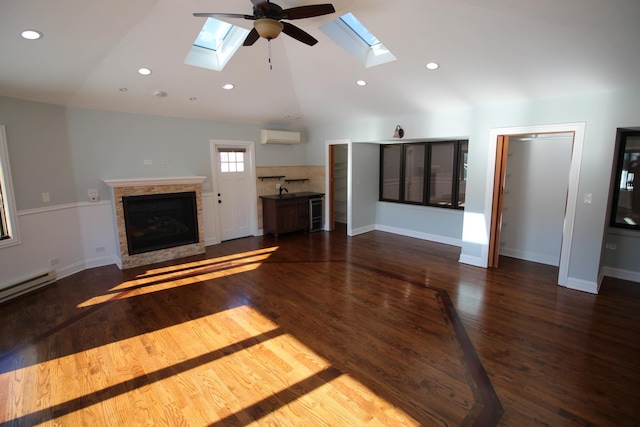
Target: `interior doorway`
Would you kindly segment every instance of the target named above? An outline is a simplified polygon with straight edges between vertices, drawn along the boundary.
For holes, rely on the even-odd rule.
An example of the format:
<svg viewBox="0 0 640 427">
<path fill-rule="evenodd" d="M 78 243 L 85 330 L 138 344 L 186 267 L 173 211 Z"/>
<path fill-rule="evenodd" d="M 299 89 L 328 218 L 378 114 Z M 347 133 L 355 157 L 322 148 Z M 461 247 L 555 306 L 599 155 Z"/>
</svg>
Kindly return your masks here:
<svg viewBox="0 0 640 427">
<path fill-rule="evenodd" d="M 491 267 L 497 267 L 499 254 L 511 257 L 559 267 L 563 227 L 567 198 L 569 173 L 574 133 L 542 133 L 544 134 L 504 135 L 499 136 L 496 165 L 500 165 L 500 171 L 496 171 L 496 178 L 494 196 L 500 199 L 495 201 L 492 219 L 494 233 L 491 242 Z"/>
<path fill-rule="evenodd" d="M 347 218 L 347 179 L 348 145 L 344 144 L 331 146 L 333 160 L 331 165 L 332 169 L 331 187 L 333 225 L 332 229 L 337 230 L 343 230 L 346 234 Z"/>
<path fill-rule="evenodd" d="M 337 231 L 349 234 L 349 164 L 350 140 L 338 140 L 336 141 L 327 141 L 326 174 L 326 185 L 327 191 L 326 200 L 325 215 L 327 219 L 326 225 L 326 229 L 332 231 Z"/>
<path fill-rule="evenodd" d="M 515 128 L 495 129 L 491 131 L 490 150 L 495 149 L 495 156 L 490 156 L 489 178 L 487 194 L 491 197 L 485 208 L 485 215 L 489 220 L 489 237 L 485 254 L 487 267 L 498 267 L 498 262 L 500 251 L 500 241 L 504 203 L 504 193 L 507 176 L 508 150 L 510 138 L 529 134 L 533 135 L 548 134 L 573 134 L 573 144 L 571 150 L 571 158 L 568 173 L 567 195 L 562 230 L 559 266 L 558 284 L 563 286 L 567 284 L 577 200 L 580 168 L 582 156 L 582 149 L 584 138 L 584 123 L 575 123 L 573 124 L 537 126 Z"/>
</svg>

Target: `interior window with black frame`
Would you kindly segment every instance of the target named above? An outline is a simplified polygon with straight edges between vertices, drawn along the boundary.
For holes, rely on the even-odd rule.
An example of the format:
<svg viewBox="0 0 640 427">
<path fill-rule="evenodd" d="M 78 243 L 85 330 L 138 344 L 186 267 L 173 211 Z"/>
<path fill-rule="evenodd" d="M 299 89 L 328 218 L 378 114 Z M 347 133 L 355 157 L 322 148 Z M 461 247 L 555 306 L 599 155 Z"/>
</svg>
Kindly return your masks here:
<svg viewBox="0 0 640 427">
<path fill-rule="evenodd" d="M 380 172 L 380 191 L 379 200 L 392 202 L 462 209 L 464 207 L 467 175 L 466 170 L 468 146 L 468 140 L 456 141 L 419 142 L 381 145 Z"/>
<path fill-rule="evenodd" d="M 381 148 L 380 199 L 390 201 L 400 201 L 400 189 L 402 162 L 402 152 L 403 148 L 401 144 L 394 144 L 392 145 L 382 145 Z"/>
<path fill-rule="evenodd" d="M 640 131 L 622 131 L 619 133 L 618 150 L 618 159 L 616 171 L 616 181 L 614 186 L 613 203 L 610 225 L 615 227 L 640 230 Z"/>
</svg>

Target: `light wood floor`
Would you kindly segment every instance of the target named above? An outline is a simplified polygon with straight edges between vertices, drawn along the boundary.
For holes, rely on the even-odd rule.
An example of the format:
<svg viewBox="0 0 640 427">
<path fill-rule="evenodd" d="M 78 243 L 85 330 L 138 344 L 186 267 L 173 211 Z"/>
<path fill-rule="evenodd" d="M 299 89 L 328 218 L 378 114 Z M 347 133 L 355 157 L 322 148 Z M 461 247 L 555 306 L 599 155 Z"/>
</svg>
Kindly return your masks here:
<svg viewBox="0 0 640 427">
<path fill-rule="evenodd" d="M 557 287 L 557 268 L 502 257 L 499 269 L 486 270 L 458 263 L 460 249 L 376 231 L 349 239 L 342 233 L 318 233 L 240 239 L 207 248 L 206 255 L 121 272 L 115 265 L 93 269 L 59 280 L 58 284 L 0 305 L 0 425 L 133 426 L 321 425 L 530 426 L 640 426 L 640 284 L 606 278 L 598 296 Z"/>
</svg>

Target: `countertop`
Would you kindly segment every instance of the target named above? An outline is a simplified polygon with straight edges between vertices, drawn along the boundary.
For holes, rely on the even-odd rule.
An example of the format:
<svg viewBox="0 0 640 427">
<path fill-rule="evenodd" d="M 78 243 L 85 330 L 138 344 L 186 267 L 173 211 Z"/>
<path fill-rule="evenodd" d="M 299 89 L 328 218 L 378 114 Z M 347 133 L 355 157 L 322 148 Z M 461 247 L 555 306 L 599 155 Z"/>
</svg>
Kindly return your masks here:
<svg viewBox="0 0 640 427">
<path fill-rule="evenodd" d="M 301 192 L 291 193 L 283 192 L 282 195 L 276 194 L 266 195 L 260 196 L 260 198 L 267 199 L 275 200 L 290 199 L 300 198 L 319 197 L 324 196 L 324 193 L 310 192 Z"/>
</svg>

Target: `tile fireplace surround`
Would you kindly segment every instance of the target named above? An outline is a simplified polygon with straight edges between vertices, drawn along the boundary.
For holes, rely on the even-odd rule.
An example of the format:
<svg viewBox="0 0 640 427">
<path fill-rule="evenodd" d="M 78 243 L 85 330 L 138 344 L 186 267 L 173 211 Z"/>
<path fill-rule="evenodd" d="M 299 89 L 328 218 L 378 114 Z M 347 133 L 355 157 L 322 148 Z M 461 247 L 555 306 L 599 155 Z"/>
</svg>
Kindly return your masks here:
<svg viewBox="0 0 640 427">
<path fill-rule="evenodd" d="M 113 189 L 113 198 L 118 240 L 120 251 L 120 268 L 125 269 L 189 256 L 205 252 L 201 184 L 207 178 L 203 176 L 195 176 L 191 177 L 149 178 L 120 179 L 106 180 L 104 182 Z M 123 209 L 122 197 L 155 194 L 177 193 L 178 192 L 196 192 L 198 230 L 199 236 L 198 243 L 190 244 L 133 255 L 129 255 L 128 251 Z"/>
</svg>

